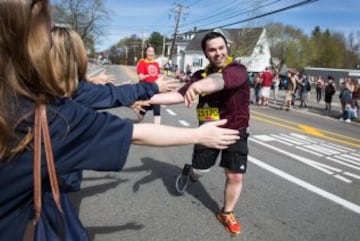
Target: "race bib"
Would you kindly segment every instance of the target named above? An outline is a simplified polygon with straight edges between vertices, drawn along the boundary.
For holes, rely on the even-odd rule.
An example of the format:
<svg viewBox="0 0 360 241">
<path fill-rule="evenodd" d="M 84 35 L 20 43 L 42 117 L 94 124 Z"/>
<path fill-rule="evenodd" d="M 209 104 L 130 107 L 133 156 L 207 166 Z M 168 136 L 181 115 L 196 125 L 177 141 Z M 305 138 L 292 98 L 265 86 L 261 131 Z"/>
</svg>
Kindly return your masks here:
<svg viewBox="0 0 360 241">
<path fill-rule="evenodd" d="M 201 122 L 206 122 L 220 120 L 220 116 L 218 108 L 198 108 L 197 111 L 198 120 Z"/>
</svg>

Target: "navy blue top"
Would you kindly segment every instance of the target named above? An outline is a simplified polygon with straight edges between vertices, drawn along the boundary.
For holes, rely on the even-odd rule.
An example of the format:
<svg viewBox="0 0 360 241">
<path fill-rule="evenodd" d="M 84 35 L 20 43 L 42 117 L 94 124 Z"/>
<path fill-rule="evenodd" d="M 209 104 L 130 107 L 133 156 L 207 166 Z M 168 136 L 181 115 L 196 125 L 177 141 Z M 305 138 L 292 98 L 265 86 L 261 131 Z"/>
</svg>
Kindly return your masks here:
<svg viewBox="0 0 360 241">
<path fill-rule="evenodd" d="M 80 81 L 78 88 L 72 99 L 84 106 L 94 109 L 103 109 L 124 106 L 129 106 L 138 100 L 150 99 L 154 94 L 158 93 L 158 86 L 154 83 L 141 83 L 124 85 L 116 86 L 112 84 L 100 85 L 85 81 Z M 75 172 L 60 176 L 60 181 L 62 185 L 63 191 L 72 192 L 80 190 L 82 178 L 82 171 L 80 170 Z"/>
<path fill-rule="evenodd" d="M 74 100 L 81 104 L 90 108 L 97 109 L 102 109 L 114 107 L 125 106 L 131 106 L 135 101 L 139 100 L 143 100 L 150 99 L 153 95 L 158 93 L 158 86 L 154 83 L 145 83 L 143 82 L 135 84 L 131 84 L 116 86 L 112 84 L 99 85 L 84 81 L 80 81 L 79 85 L 77 90 L 73 96 L 73 100 Z"/>
<path fill-rule="evenodd" d="M 57 101 L 47 106 L 49 126 L 57 174 L 59 176 L 65 175 L 82 170 L 113 171 L 119 171 L 124 166 L 128 153 L 132 137 L 133 124 L 107 112 L 96 112 L 74 101 L 63 99 Z M 31 149 L 15 156 L 5 164 L 1 159 L 0 166 L 0 240 L 21 240 L 27 221 L 33 218 L 33 151 Z M 51 193 L 48 182 L 48 175 L 45 163 L 45 157 L 43 154 L 42 161 L 43 193 Z M 33 125 L 31 116 L 28 121 L 24 121 L 18 126 L 17 130 L 21 133 L 26 133 L 28 127 Z M 42 215 L 52 215 L 52 213 L 47 211 L 52 206 L 47 204 L 51 199 L 49 198 L 44 201 L 44 205 Z M 26 112 L 31 112 L 33 107 L 31 103 L 24 101 L 21 106 Z M 62 202 L 68 198 L 62 193 Z M 71 206 L 63 212 L 71 212 Z M 74 211 L 68 215 L 65 213 L 66 218 L 74 214 Z M 46 229 L 52 229 L 51 224 L 48 224 Z M 41 219 L 41 224 L 45 221 Z"/>
<path fill-rule="evenodd" d="M 98 85 L 80 80 L 78 88 L 71 101 L 65 99 L 48 106 L 48 116 L 54 154 L 54 158 L 61 191 L 61 201 L 64 213 L 65 228 L 67 235 L 67 240 L 88 240 L 87 234 L 69 200 L 67 192 L 79 190 L 82 178 L 82 170 L 113 171 L 119 171 L 125 163 L 132 136 L 132 124 L 108 113 L 98 113 L 88 109 L 103 109 L 122 106 L 130 106 L 137 100 L 148 99 L 158 92 L 158 86 L 154 83 L 144 83 L 116 86 L 112 84 Z M 33 216 L 33 155 L 32 150 L 15 156 L 8 164 L 0 164 L 0 240 L 22 240 L 25 225 Z M 57 217 L 58 213 L 54 204 L 48 179 L 46 165 L 43 164 L 43 205 L 41 218 L 35 234 L 35 240 L 39 240 L 41 231 L 46 230 L 45 240 L 57 240 L 58 236 L 56 228 Z M 28 126 L 32 126 L 32 121 L 23 122 L 17 130 L 21 133 L 26 133 Z M 31 111 L 32 104 L 25 101 L 22 106 L 22 113 Z M 42 160 L 46 161 L 43 155 Z"/>
</svg>

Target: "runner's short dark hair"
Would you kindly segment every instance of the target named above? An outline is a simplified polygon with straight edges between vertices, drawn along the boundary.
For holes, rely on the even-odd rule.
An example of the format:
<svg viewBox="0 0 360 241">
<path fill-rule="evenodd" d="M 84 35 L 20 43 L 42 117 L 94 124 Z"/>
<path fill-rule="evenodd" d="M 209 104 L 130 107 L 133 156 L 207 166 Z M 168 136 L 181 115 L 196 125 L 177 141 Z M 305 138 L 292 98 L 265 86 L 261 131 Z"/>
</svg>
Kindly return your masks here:
<svg viewBox="0 0 360 241">
<path fill-rule="evenodd" d="M 205 53 L 206 46 L 206 42 L 212 39 L 220 37 L 223 39 L 228 50 L 229 50 L 228 47 L 228 43 L 226 39 L 221 33 L 217 32 L 208 32 L 203 38 L 201 42 L 201 46 L 204 53 Z"/>
</svg>

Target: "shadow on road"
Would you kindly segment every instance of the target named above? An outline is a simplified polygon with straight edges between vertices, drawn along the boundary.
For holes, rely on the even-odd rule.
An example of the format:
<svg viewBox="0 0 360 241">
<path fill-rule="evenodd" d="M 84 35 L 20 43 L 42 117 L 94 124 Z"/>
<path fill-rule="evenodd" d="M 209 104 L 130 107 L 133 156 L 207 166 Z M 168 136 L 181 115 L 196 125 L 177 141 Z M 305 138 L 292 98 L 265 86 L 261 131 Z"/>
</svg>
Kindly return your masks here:
<svg viewBox="0 0 360 241">
<path fill-rule="evenodd" d="M 72 193 L 71 192 L 69 196 L 74 209 L 78 214 L 82 199 L 102 193 L 105 193 L 107 190 L 115 188 L 119 185 L 129 180 L 117 178 L 116 176 L 106 175 L 101 177 L 85 177 L 82 181 L 90 181 L 107 180 L 111 180 L 105 183 L 93 186 L 82 188 L 81 191 Z M 99 234 L 117 232 L 125 230 L 138 230 L 143 228 L 143 225 L 131 222 L 124 225 L 116 226 L 107 226 L 85 227 L 89 236 L 90 240 L 95 240 L 95 235 Z"/>
<path fill-rule="evenodd" d="M 141 186 L 156 180 L 159 179 L 162 181 L 167 190 L 170 195 L 177 196 L 179 195 L 176 190 L 175 185 L 175 181 L 178 174 L 183 170 L 174 165 L 155 160 L 151 158 L 142 158 L 143 165 L 137 167 L 127 168 L 122 171 L 125 172 L 146 172 L 150 173 L 136 182 L 133 187 L 133 191 L 136 192 L 141 188 Z M 188 187 L 187 193 L 191 195 L 202 203 L 204 207 L 205 207 L 215 214 L 220 210 L 219 206 L 215 200 L 211 197 L 205 189 L 201 182 L 197 182 Z"/>
<path fill-rule="evenodd" d="M 142 165 L 124 169 L 121 171 L 130 173 L 135 172 L 146 172 L 148 174 L 136 181 L 133 187 L 133 192 L 138 192 L 145 185 L 156 180 L 160 179 L 170 195 L 175 196 L 179 196 L 175 187 L 175 181 L 178 174 L 181 173 L 182 169 L 174 165 L 149 158 L 141 158 Z M 104 193 L 110 189 L 116 188 L 119 185 L 128 181 L 127 179 L 123 179 L 108 174 L 100 177 L 86 177 L 82 180 L 89 182 L 103 180 L 107 182 L 83 188 L 78 192 L 70 193 L 70 199 L 76 212 L 79 213 L 80 206 L 83 199 L 87 197 L 99 194 Z M 202 182 L 197 182 L 188 187 L 187 193 L 196 199 L 206 208 L 215 214 L 220 210 L 219 206 L 216 201 L 212 198 L 201 183 Z M 126 230 L 140 230 L 145 226 L 134 222 L 130 222 L 126 224 L 117 226 L 89 226 L 85 227 L 88 233 L 90 240 L 94 240 L 96 235 L 119 232 Z"/>
</svg>

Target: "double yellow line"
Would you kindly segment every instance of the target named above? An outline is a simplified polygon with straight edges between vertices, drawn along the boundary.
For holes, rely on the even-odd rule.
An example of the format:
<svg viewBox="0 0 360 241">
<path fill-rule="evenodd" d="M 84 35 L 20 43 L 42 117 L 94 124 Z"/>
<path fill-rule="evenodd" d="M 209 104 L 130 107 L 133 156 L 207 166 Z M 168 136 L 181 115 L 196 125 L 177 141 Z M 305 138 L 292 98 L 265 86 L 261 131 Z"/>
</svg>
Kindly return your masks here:
<svg viewBox="0 0 360 241">
<path fill-rule="evenodd" d="M 306 125 L 301 124 L 296 122 L 287 120 L 274 116 L 251 110 L 251 119 L 267 123 L 294 131 L 301 132 L 315 136 L 327 140 L 339 143 L 358 148 L 360 149 L 360 139 L 356 138 L 330 131 L 319 129 Z"/>
</svg>

